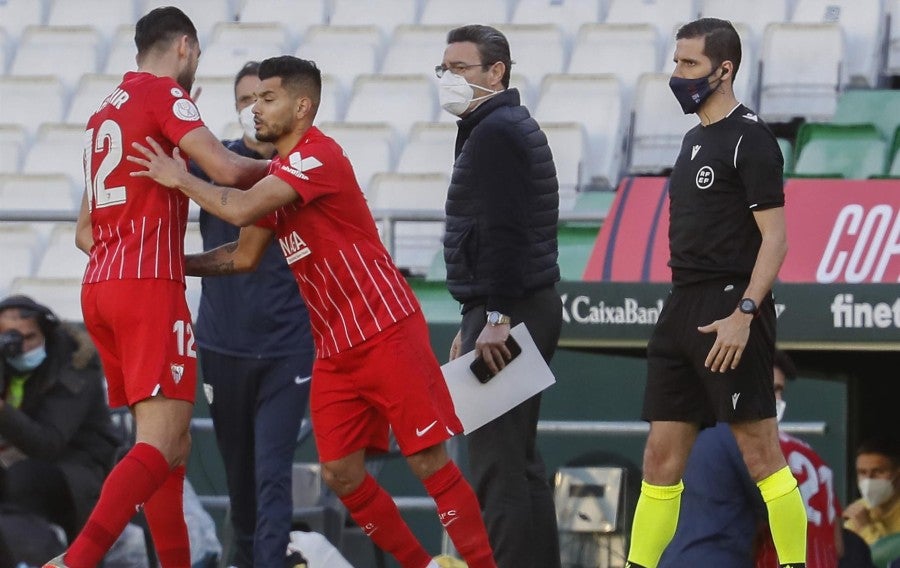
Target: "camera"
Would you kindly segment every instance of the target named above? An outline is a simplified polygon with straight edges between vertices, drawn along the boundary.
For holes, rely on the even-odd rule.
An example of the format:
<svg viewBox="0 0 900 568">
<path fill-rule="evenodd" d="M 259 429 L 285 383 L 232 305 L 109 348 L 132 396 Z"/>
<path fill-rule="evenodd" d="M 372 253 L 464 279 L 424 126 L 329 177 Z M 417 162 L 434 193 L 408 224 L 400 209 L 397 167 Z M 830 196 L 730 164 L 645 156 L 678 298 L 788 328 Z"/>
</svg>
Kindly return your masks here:
<svg viewBox="0 0 900 568">
<path fill-rule="evenodd" d="M 18 330 L 12 329 L 0 334 L 0 356 L 7 357 L 14 357 L 21 354 L 23 350 L 24 337 Z"/>
</svg>

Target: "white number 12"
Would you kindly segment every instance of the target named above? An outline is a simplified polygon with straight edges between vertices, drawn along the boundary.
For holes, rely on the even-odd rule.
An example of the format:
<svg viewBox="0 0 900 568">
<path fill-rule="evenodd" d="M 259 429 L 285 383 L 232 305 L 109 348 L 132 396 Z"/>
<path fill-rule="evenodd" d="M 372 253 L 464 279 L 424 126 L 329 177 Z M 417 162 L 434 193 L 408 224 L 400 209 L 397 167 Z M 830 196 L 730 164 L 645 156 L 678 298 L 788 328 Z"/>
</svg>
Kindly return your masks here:
<svg viewBox="0 0 900 568">
<path fill-rule="evenodd" d="M 106 179 L 109 175 L 121 162 L 123 154 L 121 129 L 115 121 L 105 120 L 96 131 L 96 138 L 94 129 L 86 130 L 84 158 L 85 186 L 88 197 L 88 205 L 89 209 L 106 207 L 126 203 L 126 190 L 125 186 L 106 187 Z M 91 169 L 92 153 L 102 153 L 106 149 L 106 154 L 102 159 L 94 174 Z"/>
</svg>

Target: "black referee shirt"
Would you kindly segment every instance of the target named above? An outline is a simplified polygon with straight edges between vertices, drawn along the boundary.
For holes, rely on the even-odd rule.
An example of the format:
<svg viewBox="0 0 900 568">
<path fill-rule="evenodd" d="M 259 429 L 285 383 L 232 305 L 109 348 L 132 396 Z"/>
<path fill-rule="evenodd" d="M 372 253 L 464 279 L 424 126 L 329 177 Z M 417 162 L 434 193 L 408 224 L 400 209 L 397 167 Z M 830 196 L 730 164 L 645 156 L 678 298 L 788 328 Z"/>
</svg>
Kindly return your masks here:
<svg viewBox="0 0 900 568">
<path fill-rule="evenodd" d="M 749 279 L 761 244 L 761 235 L 753 217 L 753 211 L 784 206 L 783 158 L 775 137 L 767 126 L 758 116 L 743 105 L 739 105 L 723 119 L 707 126 L 699 125 L 690 130 L 685 136 L 669 182 L 670 220 L 669 235 L 673 283 L 677 285 L 724 277 L 741 277 Z"/>
</svg>

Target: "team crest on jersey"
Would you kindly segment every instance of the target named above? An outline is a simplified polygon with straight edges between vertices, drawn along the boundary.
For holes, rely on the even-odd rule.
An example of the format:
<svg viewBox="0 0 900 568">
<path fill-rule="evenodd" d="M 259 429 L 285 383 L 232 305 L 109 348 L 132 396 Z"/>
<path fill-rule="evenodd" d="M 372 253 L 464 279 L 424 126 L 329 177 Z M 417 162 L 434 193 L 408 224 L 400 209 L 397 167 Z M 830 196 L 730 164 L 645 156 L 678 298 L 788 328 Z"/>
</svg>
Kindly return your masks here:
<svg viewBox="0 0 900 568">
<path fill-rule="evenodd" d="M 294 230 L 291 234 L 284 237 L 280 237 L 278 241 L 284 255 L 287 263 L 291 264 L 311 254 L 311 251 L 306 242 Z"/>
<path fill-rule="evenodd" d="M 180 364 L 172 363 L 170 366 L 172 377 L 175 384 L 179 384 L 183 376 L 184 370 L 184 365 Z"/>
<path fill-rule="evenodd" d="M 174 97 L 179 98 L 183 98 L 184 94 L 182 90 L 176 87 L 173 87 L 170 91 L 171 95 Z"/>
<path fill-rule="evenodd" d="M 175 116 L 184 121 L 196 121 L 200 119 L 200 115 L 199 111 L 192 101 L 183 98 L 175 101 L 172 109 Z"/>
<path fill-rule="evenodd" d="M 697 173 L 695 181 L 696 181 L 696 186 L 700 189 L 707 189 L 714 183 L 714 170 L 709 166 L 703 166 Z"/>
</svg>

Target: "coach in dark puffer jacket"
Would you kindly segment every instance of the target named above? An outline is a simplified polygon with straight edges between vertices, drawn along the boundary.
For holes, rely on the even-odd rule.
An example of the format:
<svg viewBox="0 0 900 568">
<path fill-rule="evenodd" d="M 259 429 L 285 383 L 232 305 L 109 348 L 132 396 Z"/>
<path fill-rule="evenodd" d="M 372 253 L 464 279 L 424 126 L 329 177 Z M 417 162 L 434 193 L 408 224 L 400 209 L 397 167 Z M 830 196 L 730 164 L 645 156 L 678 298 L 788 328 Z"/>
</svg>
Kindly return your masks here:
<svg viewBox="0 0 900 568">
<path fill-rule="evenodd" d="M 453 172 L 447 198 L 444 248 L 449 292 L 462 304 L 462 326 L 451 347 L 450 359 L 475 348 L 494 371 L 504 366 L 510 353 L 504 344 L 512 326 L 524 321 L 546 361 L 551 359 L 561 332 L 561 302 L 554 286 L 561 276 L 557 262 L 558 184 L 552 156 L 545 134 L 520 101 L 518 90 L 508 89 L 511 63 L 509 44 L 503 34 L 489 26 L 470 25 L 449 31 L 443 61 L 438 70 L 442 108 L 460 117 Z M 554 504 L 543 462 L 535 446 L 540 403 L 540 394 L 518 406 L 468 436 L 470 470 L 499 568 L 560 567 Z"/>
<path fill-rule="evenodd" d="M 15 504 L 40 515 L 65 529 L 70 540 L 76 535 L 96 501 L 103 481 L 111 466 L 120 441 L 112 425 L 104 393 L 103 376 L 94 347 L 86 333 L 61 325 L 50 309 L 25 296 L 11 296 L 0 302 L 0 343 L 6 346 L 0 362 L 0 482 L 0 501 Z"/>
</svg>

